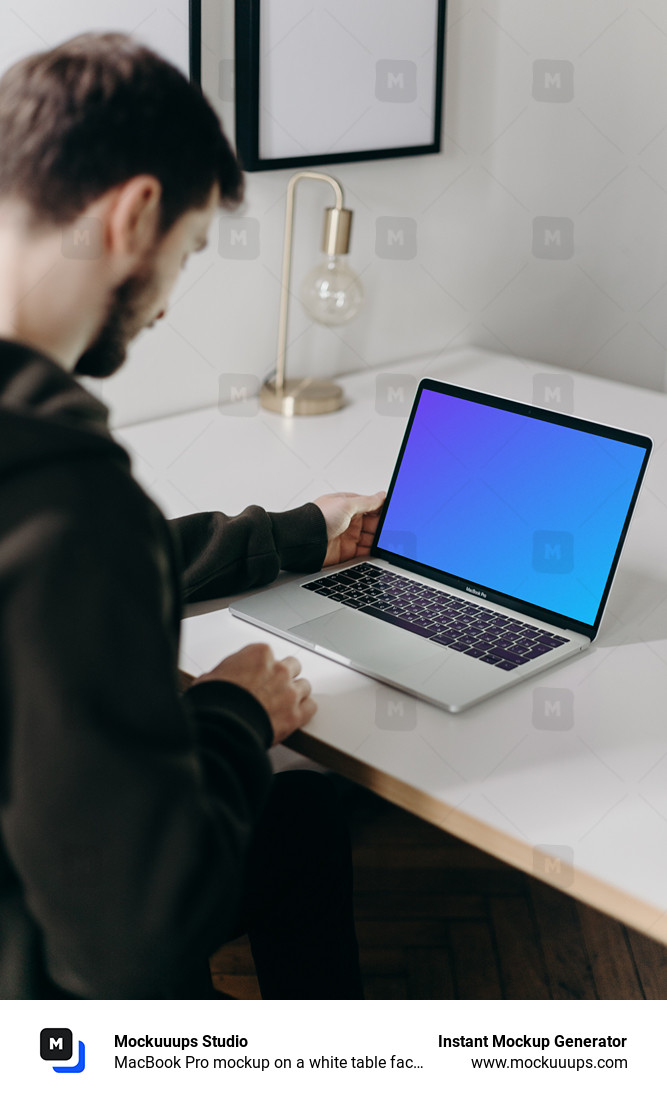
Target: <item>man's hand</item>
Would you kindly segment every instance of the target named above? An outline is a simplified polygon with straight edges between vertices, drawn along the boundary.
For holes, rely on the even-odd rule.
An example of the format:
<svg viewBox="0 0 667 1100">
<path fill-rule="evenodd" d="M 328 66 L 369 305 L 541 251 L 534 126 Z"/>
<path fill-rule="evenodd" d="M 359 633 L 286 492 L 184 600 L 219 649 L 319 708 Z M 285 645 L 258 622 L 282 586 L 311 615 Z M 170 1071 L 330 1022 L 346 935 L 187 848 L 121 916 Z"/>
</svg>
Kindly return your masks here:
<svg viewBox="0 0 667 1100">
<path fill-rule="evenodd" d="M 328 540 L 328 547 L 323 567 L 336 564 L 358 557 L 368 556 L 376 530 L 380 512 L 386 495 L 384 490 L 369 496 L 346 492 L 327 494 L 317 498 L 314 502 L 321 510 L 325 518 Z"/>
<path fill-rule="evenodd" d="M 275 745 L 282 741 L 293 732 L 309 721 L 317 710 L 317 705 L 310 696 L 311 686 L 307 680 L 296 678 L 301 670 L 301 665 L 295 657 L 289 656 L 277 662 L 270 647 L 264 644 L 252 644 L 226 658 L 211 671 L 196 679 L 195 684 L 211 680 L 232 682 L 246 689 L 257 698 L 267 712 L 273 728 Z"/>
</svg>

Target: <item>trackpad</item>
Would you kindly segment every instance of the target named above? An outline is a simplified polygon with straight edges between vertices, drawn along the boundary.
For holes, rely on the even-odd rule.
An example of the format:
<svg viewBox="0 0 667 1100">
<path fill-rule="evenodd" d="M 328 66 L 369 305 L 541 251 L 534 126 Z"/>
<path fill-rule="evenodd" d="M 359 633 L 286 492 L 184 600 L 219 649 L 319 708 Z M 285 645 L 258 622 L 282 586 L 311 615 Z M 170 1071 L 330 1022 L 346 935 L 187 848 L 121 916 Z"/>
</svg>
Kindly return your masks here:
<svg viewBox="0 0 667 1100">
<path fill-rule="evenodd" d="M 443 664 L 443 654 L 426 641 L 395 626 L 378 621 L 368 616 L 342 608 L 289 630 L 293 636 L 305 639 L 348 658 L 356 665 L 388 673 L 394 669 L 405 672 L 406 666 L 418 662 L 422 668 L 425 661 L 436 666 Z"/>
</svg>

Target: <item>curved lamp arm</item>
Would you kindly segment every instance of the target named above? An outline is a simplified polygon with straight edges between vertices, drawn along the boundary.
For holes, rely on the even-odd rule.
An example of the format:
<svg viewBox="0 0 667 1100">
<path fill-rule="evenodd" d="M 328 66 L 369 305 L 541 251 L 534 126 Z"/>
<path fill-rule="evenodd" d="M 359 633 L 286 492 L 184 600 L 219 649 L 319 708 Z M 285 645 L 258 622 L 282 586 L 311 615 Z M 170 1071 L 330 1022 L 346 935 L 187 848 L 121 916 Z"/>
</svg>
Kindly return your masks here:
<svg viewBox="0 0 667 1100">
<path fill-rule="evenodd" d="M 278 394 L 284 392 L 289 294 L 291 279 L 291 268 L 295 193 L 298 183 L 304 179 L 312 179 L 328 183 L 334 191 L 336 199 L 334 210 L 338 213 L 334 234 L 338 236 L 336 232 L 343 208 L 344 195 L 341 185 L 334 177 L 317 171 L 303 171 L 295 174 L 290 178 L 287 190 L 286 213 L 281 280 L 281 290 L 276 365 L 275 389 Z M 347 239 L 341 251 L 347 252 L 347 242 L 349 238 L 349 222 L 352 212 L 346 212 L 348 216 L 345 220 L 347 225 Z M 327 236 L 327 228 L 325 228 L 325 239 Z"/>
</svg>

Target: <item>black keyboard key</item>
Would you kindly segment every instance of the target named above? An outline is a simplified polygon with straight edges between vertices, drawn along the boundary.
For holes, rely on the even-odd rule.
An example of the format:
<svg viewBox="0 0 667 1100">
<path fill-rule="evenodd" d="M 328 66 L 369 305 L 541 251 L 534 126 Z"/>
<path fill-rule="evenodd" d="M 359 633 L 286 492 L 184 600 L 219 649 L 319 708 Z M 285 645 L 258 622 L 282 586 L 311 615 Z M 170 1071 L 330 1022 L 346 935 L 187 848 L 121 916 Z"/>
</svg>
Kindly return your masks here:
<svg viewBox="0 0 667 1100">
<path fill-rule="evenodd" d="M 496 657 L 498 661 L 504 660 L 513 662 L 517 665 L 526 663 L 532 658 L 528 655 L 521 655 L 510 652 L 502 648 L 498 647 L 490 650 L 490 655 Z"/>
<path fill-rule="evenodd" d="M 408 622 L 404 619 L 389 612 L 369 605 L 360 607 L 361 611 L 371 616 L 396 626 L 401 627 L 411 632 L 427 638 L 431 637 L 433 631 L 420 625 L 421 624 Z"/>
<path fill-rule="evenodd" d="M 515 670 L 518 666 L 510 661 L 501 661 L 497 663 L 497 667 L 506 670 Z"/>
<path fill-rule="evenodd" d="M 430 640 L 445 646 L 450 646 L 453 642 L 457 641 L 456 637 L 450 634 L 444 633 L 437 633 L 432 635 Z"/>
</svg>

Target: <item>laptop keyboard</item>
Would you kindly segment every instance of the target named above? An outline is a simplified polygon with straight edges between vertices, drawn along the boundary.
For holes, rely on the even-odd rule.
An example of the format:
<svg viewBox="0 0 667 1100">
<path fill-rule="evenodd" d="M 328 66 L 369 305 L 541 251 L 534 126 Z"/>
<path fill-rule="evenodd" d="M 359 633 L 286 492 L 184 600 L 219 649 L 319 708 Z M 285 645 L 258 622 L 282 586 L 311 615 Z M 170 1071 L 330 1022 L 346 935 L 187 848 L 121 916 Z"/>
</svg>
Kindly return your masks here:
<svg viewBox="0 0 667 1100">
<path fill-rule="evenodd" d="M 498 612 L 432 588 L 411 578 L 386 570 L 365 562 L 303 585 L 307 589 L 378 619 L 406 629 L 431 641 L 507 671 L 512 670 L 566 643 L 567 638 L 520 621 Z"/>
</svg>

